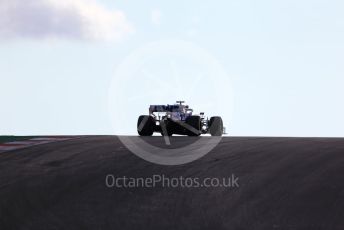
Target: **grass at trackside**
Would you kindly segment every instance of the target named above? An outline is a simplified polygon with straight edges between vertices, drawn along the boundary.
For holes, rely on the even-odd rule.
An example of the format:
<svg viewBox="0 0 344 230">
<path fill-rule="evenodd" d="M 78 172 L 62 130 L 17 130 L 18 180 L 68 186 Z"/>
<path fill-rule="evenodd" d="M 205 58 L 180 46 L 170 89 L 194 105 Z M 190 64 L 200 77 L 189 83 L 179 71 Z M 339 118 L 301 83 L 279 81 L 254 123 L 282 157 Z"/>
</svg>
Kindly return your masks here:
<svg viewBox="0 0 344 230">
<path fill-rule="evenodd" d="M 0 136 L 0 144 L 3 143 L 17 141 L 27 140 L 36 137 L 34 136 Z"/>
</svg>

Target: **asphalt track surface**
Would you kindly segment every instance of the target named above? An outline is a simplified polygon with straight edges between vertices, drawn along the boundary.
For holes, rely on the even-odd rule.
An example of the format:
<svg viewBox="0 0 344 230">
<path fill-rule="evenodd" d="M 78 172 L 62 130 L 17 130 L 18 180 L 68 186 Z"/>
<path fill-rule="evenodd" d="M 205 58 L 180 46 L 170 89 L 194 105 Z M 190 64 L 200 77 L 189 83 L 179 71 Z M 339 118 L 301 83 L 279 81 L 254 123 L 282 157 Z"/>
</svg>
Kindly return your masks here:
<svg viewBox="0 0 344 230">
<path fill-rule="evenodd" d="M 92 136 L 35 146 L 24 149 L 0 153 L 0 230 L 21 229 L 251 229 L 344 229 L 344 139 L 328 138 L 275 138 L 229 137 L 223 138 L 220 144 L 212 151 L 200 159 L 188 164 L 176 166 L 165 166 L 153 164 L 139 158 L 127 150 L 115 136 Z M 105 179 L 109 173 L 117 177 L 126 176 L 136 178 L 162 174 L 168 177 L 197 177 L 201 178 L 212 177 L 222 178 L 235 174 L 238 178 L 239 187 L 184 188 L 179 186 L 175 188 L 158 187 L 152 188 L 115 188 L 106 186 Z M 160 137 L 152 137 L 149 141 L 158 145 L 164 140 Z M 171 142 L 176 143 L 185 141 L 187 137 L 172 137 Z"/>
</svg>

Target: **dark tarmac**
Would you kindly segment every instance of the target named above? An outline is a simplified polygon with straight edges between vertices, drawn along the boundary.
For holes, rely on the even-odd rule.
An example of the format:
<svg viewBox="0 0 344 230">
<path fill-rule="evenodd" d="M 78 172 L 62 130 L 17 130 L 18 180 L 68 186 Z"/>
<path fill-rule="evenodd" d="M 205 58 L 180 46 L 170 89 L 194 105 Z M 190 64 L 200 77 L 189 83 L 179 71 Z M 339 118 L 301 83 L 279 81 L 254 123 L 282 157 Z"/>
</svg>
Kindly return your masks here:
<svg viewBox="0 0 344 230">
<path fill-rule="evenodd" d="M 204 157 L 188 164 L 176 166 L 166 166 L 153 164 L 141 159 L 126 149 L 116 136 L 90 136 L 59 142 L 39 145 L 19 150 L 0 153 L 0 230 L 23 229 L 173 229 L 246 229 L 250 230 L 287 229 L 319 229 L 344 230 L 344 139 L 336 138 L 274 138 L 252 137 L 224 137 L 219 145 Z M 184 177 L 197 178 L 218 178 L 229 177 L 234 174 L 238 179 L 239 187 L 205 187 L 189 188 L 183 187 L 119 188 L 106 186 L 105 179 L 108 174 L 118 177 L 148 178 L 154 175 L 163 175 L 169 178 Z M 172 137 L 171 142 L 176 143 L 183 142 L 189 137 Z M 164 139 L 160 137 L 153 137 L 148 141 L 160 145 Z"/>
</svg>

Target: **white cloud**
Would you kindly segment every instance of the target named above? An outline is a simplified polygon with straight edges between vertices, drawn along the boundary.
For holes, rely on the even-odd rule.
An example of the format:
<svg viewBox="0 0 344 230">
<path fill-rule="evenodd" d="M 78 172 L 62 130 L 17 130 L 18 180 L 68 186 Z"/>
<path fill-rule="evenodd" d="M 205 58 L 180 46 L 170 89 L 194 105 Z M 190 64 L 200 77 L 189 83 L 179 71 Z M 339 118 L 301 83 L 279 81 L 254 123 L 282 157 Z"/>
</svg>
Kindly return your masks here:
<svg viewBox="0 0 344 230">
<path fill-rule="evenodd" d="M 108 10 L 94 0 L 4 0 L 0 0 L 0 38 L 4 39 L 21 38 L 46 39 L 44 38 L 95 40 L 120 40 L 128 34 L 133 32 L 133 28 L 126 18 L 123 12 L 116 10 Z"/>
<path fill-rule="evenodd" d="M 161 20 L 162 14 L 160 10 L 158 9 L 153 9 L 151 12 L 151 20 L 154 25 L 159 25 L 161 24 Z"/>
</svg>

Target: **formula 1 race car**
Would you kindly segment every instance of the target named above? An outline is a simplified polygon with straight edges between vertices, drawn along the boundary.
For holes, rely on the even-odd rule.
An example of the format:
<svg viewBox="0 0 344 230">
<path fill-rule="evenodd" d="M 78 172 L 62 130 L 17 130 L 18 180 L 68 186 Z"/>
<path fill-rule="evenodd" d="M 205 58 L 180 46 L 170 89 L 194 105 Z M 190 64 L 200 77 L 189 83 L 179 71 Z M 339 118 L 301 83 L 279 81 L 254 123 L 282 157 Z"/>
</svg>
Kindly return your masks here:
<svg viewBox="0 0 344 230">
<path fill-rule="evenodd" d="M 209 133 L 213 136 L 222 136 L 225 132 L 223 124 L 222 118 L 218 116 L 214 116 L 209 119 L 205 117 L 203 112 L 198 115 L 193 115 L 193 111 L 188 105 L 184 105 L 185 101 L 178 101 L 173 105 L 150 105 L 149 110 L 149 115 L 143 115 L 139 116 L 137 124 L 137 131 L 140 136 L 151 136 L 154 132 L 158 132 L 165 136 L 171 136 L 175 134 L 193 136 L 197 136 Z"/>
</svg>

